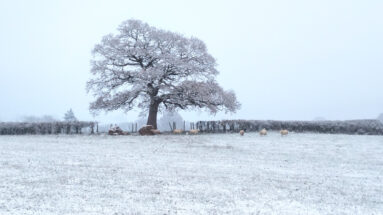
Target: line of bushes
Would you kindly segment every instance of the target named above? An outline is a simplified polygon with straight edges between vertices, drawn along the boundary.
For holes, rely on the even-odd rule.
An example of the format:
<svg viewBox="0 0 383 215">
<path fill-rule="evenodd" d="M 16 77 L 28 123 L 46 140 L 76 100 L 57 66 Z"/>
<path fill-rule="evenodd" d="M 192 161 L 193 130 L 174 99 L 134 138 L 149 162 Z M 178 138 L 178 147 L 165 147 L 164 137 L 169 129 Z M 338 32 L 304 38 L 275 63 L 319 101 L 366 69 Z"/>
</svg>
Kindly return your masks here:
<svg viewBox="0 0 383 215">
<path fill-rule="evenodd" d="M 248 131 L 258 131 L 264 128 L 268 130 L 277 130 L 286 129 L 290 131 L 297 132 L 314 132 L 319 133 L 342 134 L 350 134 L 373 135 L 383 135 L 383 125 L 380 121 L 376 120 L 358 120 L 336 121 L 286 121 L 264 120 L 224 120 L 220 121 L 201 121 L 197 122 L 197 128 L 202 132 L 212 132 L 210 133 L 219 132 L 237 132 L 240 130 L 245 129 Z"/>
<path fill-rule="evenodd" d="M 56 122 L 0 122 L 0 135 L 12 135 L 35 134 L 79 134 L 85 131 L 90 133 L 94 133 L 96 126 L 97 131 L 97 123 L 93 122 L 79 121 L 73 121 L 69 122 L 63 121 L 58 121 Z"/>
</svg>

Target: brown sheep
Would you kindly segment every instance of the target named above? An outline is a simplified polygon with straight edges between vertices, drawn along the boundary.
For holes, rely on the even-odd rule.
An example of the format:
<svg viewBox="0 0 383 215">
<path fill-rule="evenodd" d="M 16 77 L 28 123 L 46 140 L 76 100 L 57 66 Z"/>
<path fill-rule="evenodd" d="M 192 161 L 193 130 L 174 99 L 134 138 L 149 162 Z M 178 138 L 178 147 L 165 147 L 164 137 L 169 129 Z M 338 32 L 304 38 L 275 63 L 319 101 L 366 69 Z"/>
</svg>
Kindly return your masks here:
<svg viewBox="0 0 383 215">
<path fill-rule="evenodd" d="M 138 131 L 140 135 L 154 135 L 162 133 L 158 130 L 152 128 L 154 127 L 151 125 L 146 125 L 139 129 L 139 131 Z"/>
</svg>

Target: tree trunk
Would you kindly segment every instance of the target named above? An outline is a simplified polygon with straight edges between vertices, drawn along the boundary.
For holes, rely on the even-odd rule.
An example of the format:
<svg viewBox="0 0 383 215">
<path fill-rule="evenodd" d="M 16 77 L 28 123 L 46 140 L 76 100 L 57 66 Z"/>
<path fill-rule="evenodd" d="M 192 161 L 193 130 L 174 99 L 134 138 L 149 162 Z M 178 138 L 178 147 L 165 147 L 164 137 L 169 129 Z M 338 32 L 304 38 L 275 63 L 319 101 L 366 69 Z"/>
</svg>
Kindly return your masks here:
<svg viewBox="0 0 383 215">
<path fill-rule="evenodd" d="M 152 125 L 154 129 L 157 129 L 157 115 L 159 104 L 160 103 L 155 102 L 151 102 L 149 109 L 149 113 L 147 123 L 147 125 Z"/>
</svg>

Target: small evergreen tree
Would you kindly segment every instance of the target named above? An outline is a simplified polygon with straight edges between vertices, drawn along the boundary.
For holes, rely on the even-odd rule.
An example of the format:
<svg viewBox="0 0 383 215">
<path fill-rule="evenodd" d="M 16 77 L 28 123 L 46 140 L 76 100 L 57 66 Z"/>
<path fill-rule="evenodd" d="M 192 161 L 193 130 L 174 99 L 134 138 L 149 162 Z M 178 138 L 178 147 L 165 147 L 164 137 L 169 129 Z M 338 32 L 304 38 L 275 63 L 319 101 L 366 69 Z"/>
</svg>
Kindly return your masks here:
<svg viewBox="0 0 383 215">
<path fill-rule="evenodd" d="M 71 109 L 67 111 L 64 116 L 64 121 L 71 122 L 73 122 L 78 121 L 74 114 L 75 113 L 71 110 L 73 109 Z"/>
</svg>

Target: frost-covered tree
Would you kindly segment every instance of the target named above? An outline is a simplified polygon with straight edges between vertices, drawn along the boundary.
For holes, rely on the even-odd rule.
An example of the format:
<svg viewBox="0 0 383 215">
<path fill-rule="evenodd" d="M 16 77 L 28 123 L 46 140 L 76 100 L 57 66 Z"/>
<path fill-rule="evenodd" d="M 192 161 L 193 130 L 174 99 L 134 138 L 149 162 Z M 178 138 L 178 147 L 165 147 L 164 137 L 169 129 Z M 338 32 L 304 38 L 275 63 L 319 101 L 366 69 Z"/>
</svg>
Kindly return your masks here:
<svg viewBox="0 0 383 215">
<path fill-rule="evenodd" d="M 73 109 L 71 109 L 67 111 L 64 116 L 64 121 L 70 122 L 74 122 L 78 120 L 77 119 L 75 116 L 73 111 L 71 110 Z"/>
<path fill-rule="evenodd" d="M 119 109 L 130 111 L 136 106 L 148 113 L 147 124 L 157 127 L 157 112 L 163 108 L 171 110 L 178 109 L 205 108 L 214 114 L 218 111 L 235 112 L 240 106 L 233 91 L 224 91 L 215 80 L 217 74 L 216 61 L 208 52 L 204 42 L 194 37 L 188 38 L 180 34 L 158 29 L 138 20 L 127 20 L 120 25 L 117 34 L 110 34 L 103 37 L 102 41 L 94 47 L 91 73 L 95 76 L 87 82 L 88 92 L 92 91 L 97 100 L 90 104 L 90 110 L 96 112 L 100 110 L 111 111 Z"/>
</svg>

